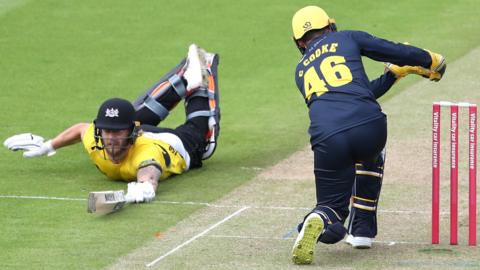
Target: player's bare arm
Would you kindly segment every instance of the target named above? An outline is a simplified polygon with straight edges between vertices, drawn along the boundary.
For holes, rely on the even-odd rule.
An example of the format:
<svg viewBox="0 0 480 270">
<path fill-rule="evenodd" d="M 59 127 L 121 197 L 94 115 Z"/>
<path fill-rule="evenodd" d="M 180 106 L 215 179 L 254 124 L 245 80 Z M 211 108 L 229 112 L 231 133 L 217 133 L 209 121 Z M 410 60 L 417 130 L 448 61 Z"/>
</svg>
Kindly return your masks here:
<svg viewBox="0 0 480 270">
<path fill-rule="evenodd" d="M 161 171 L 158 167 L 154 165 L 150 165 L 150 166 L 143 167 L 138 170 L 137 175 L 137 181 L 140 182 L 147 182 L 151 184 L 155 190 L 157 189 L 159 180 L 161 175 Z"/>
<path fill-rule="evenodd" d="M 114 212 L 120 210 L 127 203 L 138 203 L 149 202 L 153 200 L 155 196 L 155 192 L 161 175 L 161 170 L 155 165 L 148 165 L 139 169 L 137 173 L 137 182 L 132 182 L 128 184 L 127 194 L 124 194 L 124 190 L 110 191 L 90 192 L 88 200 L 88 212 L 91 213 L 105 214 Z"/>
<path fill-rule="evenodd" d="M 130 182 L 128 185 L 128 189 L 125 198 L 127 202 L 134 202 L 138 203 L 143 202 L 148 202 L 152 201 L 155 197 L 155 190 L 157 189 L 159 180 L 161 175 L 161 170 L 156 163 L 154 165 L 151 160 L 144 163 L 152 163 L 149 165 L 144 165 L 139 168 L 137 172 L 137 182 Z"/>
<path fill-rule="evenodd" d="M 88 123 L 78 123 L 58 134 L 52 141 L 52 145 L 54 149 L 57 149 L 70 145 L 80 142 L 85 132 L 88 128 L 90 124 Z"/>
</svg>

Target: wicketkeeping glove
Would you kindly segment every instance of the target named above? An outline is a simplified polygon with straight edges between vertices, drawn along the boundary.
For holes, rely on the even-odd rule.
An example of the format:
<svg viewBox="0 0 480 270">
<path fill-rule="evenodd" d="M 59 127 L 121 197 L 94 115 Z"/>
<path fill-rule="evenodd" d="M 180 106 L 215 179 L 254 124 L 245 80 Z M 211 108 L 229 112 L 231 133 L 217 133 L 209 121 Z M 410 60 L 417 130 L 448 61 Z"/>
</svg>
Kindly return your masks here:
<svg viewBox="0 0 480 270">
<path fill-rule="evenodd" d="M 442 77 L 443 73 L 431 71 L 431 70 L 418 66 L 400 66 L 390 63 L 385 63 L 385 65 L 386 69 L 393 73 L 397 78 L 401 78 L 406 76 L 410 74 L 416 74 L 429 79 L 433 81 L 439 81 Z M 443 68 L 443 72 L 445 72 L 445 68 Z"/>
<path fill-rule="evenodd" d="M 439 81 L 442 77 L 445 72 L 446 68 L 446 61 L 445 57 L 437 53 L 427 50 L 429 53 L 432 59 L 432 63 L 430 67 L 430 70 L 432 73 L 429 78 L 434 81 Z"/>
<path fill-rule="evenodd" d="M 424 50 L 430 54 L 432 61 L 430 69 L 424 68 L 420 66 L 400 66 L 389 63 L 385 63 L 386 69 L 394 73 L 397 78 L 401 78 L 406 76 L 409 74 L 416 74 L 429 79 L 432 81 L 439 81 L 443 76 L 445 72 L 446 68 L 446 61 L 445 57 L 437 53 L 428 50 Z M 409 45 L 406 41 L 404 44 Z"/>
<path fill-rule="evenodd" d="M 51 156 L 55 154 L 56 152 L 52 145 L 51 140 L 44 142 L 44 138 L 40 136 L 29 133 L 24 133 L 22 134 L 15 135 L 8 138 L 4 141 L 4 146 L 10 150 L 15 151 L 21 150 L 24 151 L 23 156 L 28 158 L 32 157 L 45 156 L 43 155 Z"/>
<path fill-rule="evenodd" d="M 400 66 L 390 63 L 385 63 L 385 65 L 386 69 L 394 74 L 397 78 L 401 78 L 406 76 L 410 74 L 417 74 L 428 78 L 430 72 L 429 70 L 414 66 Z"/>
</svg>

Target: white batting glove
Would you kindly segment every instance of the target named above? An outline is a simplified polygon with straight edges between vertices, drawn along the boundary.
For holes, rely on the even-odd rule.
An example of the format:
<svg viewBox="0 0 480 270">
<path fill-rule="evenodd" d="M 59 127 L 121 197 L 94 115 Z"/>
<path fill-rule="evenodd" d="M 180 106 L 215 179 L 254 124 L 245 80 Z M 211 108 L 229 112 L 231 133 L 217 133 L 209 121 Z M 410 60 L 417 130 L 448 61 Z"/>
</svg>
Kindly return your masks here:
<svg viewBox="0 0 480 270">
<path fill-rule="evenodd" d="M 47 155 L 50 156 L 54 155 L 56 152 L 51 143 L 51 140 L 44 142 L 44 138 L 40 136 L 29 133 L 25 133 L 21 134 L 15 135 L 8 138 L 4 141 L 4 146 L 12 151 L 16 151 L 21 150 L 25 151 L 23 155 L 25 157 L 35 157 Z"/>
<path fill-rule="evenodd" d="M 146 203 L 151 202 L 155 197 L 155 192 L 152 184 L 148 182 L 130 182 L 128 185 L 127 193 L 125 196 L 126 201 L 132 203 L 132 202 L 139 203 L 145 202 Z"/>
<path fill-rule="evenodd" d="M 36 149 L 33 149 L 29 151 L 27 151 L 23 153 L 23 157 L 29 158 L 34 157 L 45 156 L 43 155 L 51 156 L 55 154 L 56 154 L 56 152 L 52 145 L 52 140 L 49 140 Z"/>
<path fill-rule="evenodd" d="M 12 136 L 8 138 L 3 142 L 4 146 L 10 150 L 14 151 L 21 150 L 31 150 L 39 147 L 44 142 L 44 138 L 40 136 L 29 133 L 22 133 L 24 134 L 20 134 Z"/>
<path fill-rule="evenodd" d="M 128 183 L 127 193 L 125 196 L 126 201 L 130 203 L 143 201 L 143 195 L 137 186 L 137 182 L 132 182 Z"/>
<path fill-rule="evenodd" d="M 142 183 L 138 183 L 137 185 L 142 192 L 144 197 L 144 202 L 150 202 L 154 200 L 156 194 L 152 184 L 148 182 L 140 182 Z"/>
</svg>

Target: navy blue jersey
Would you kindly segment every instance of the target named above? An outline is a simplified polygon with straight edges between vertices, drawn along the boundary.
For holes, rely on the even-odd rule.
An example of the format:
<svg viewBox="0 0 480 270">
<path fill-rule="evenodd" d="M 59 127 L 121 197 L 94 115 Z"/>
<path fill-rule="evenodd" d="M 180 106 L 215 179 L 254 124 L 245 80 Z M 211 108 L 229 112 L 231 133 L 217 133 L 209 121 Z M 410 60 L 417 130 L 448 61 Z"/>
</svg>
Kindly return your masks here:
<svg viewBox="0 0 480 270">
<path fill-rule="evenodd" d="M 382 94 L 393 84 L 394 78 L 392 74 L 387 74 L 374 81 L 370 82 L 365 72 L 361 57 L 365 56 L 377 61 L 388 62 L 401 66 L 406 65 L 419 66 L 430 68 L 431 58 L 428 52 L 413 46 L 395 43 L 375 37 L 367 33 L 359 31 L 342 31 L 328 33 L 312 41 L 308 46 L 302 58 L 297 66 L 295 77 L 297 86 L 308 105 L 311 124 L 309 130 L 312 146 L 320 142 L 332 135 L 345 130 L 385 116 L 376 100 L 378 96 Z"/>
<path fill-rule="evenodd" d="M 375 98 L 377 99 L 384 95 L 393 85 L 397 79 L 395 75 L 391 72 L 389 71 L 382 75 L 378 78 L 370 82 L 370 89 L 372 92 Z"/>
</svg>

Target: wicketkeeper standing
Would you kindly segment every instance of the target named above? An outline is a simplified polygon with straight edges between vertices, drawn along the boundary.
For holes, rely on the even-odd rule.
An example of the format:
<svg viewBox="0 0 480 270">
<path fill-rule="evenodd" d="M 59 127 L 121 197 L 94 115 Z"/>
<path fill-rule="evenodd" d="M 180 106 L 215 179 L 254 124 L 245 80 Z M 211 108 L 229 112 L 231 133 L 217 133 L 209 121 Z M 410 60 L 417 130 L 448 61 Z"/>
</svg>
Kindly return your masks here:
<svg viewBox="0 0 480 270">
<path fill-rule="evenodd" d="M 57 149 L 82 141 L 86 151 L 97 168 L 110 179 L 128 181 L 127 202 L 148 202 L 154 199 L 159 180 L 162 180 L 174 174 L 181 174 L 190 169 L 202 166 L 202 160 L 210 157 L 216 148 L 220 117 L 218 84 L 217 77 L 218 55 L 207 52 L 193 44 L 189 48 L 188 57 L 168 73 L 156 84 L 133 103 L 119 98 L 109 99 L 100 106 L 96 119 L 91 123 L 80 123 L 72 126 L 53 139 L 45 142 L 42 137 L 28 133 L 12 136 L 5 141 L 4 145 L 11 150 L 24 150 L 24 157 L 35 157 L 54 154 Z M 186 122 L 174 129 L 156 127 L 182 99 L 185 99 Z"/>
<path fill-rule="evenodd" d="M 433 80 L 440 80 L 446 68 L 444 56 L 412 46 L 390 42 L 360 31 L 337 31 L 334 20 L 329 17 L 323 9 L 315 6 L 308 6 L 297 11 L 292 20 L 293 35 L 295 43 L 303 55 L 296 68 L 295 77 L 296 83 L 309 109 L 311 145 L 314 152 L 314 169 L 317 201 L 316 206 L 304 219 L 299 226 L 299 233 L 292 251 L 293 262 L 297 264 L 309 264 L 313 262 L 316 240 L 329 244 L 337 243 L 344 238 L 347 232 L 344 223 L 349 214 L 349 204 L 356 176 L 356 164 L 361 166 L 359 171 L 380 181 L 383 168 L 382 150 L 386 145 L 387 131 L 386 116 L 382 112 L 374 93 L 388 90 L 398 74 L 417 73 Z M 353 235 L 357 232 L 364 233 L 366 237 L 373 238 L 376 233 L 376 221 L 371 219 L 375 214 L 380 185 L 369 190 L 366 181 L 357 181 L 353 208 L 358 212 L 355 218 L 363 219 L 367 222 L 353 222 L 352 226 L 369 226 L 364 231 L 351 228 Z M 362 55 L 377 61 L 393 63 L 389 67 L 399 73 L 389 72 L 378 79 L 371 82 L 366 75 L 362 62 Z"/>
</svg>

